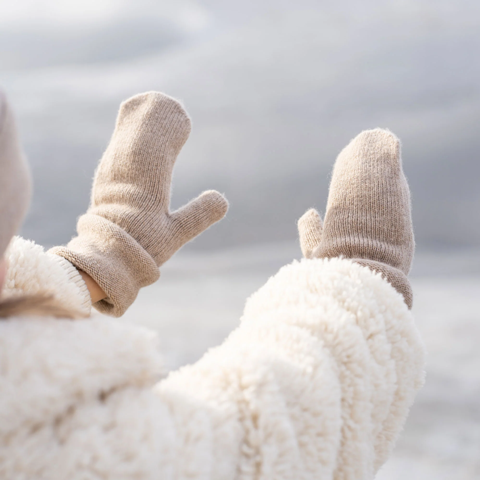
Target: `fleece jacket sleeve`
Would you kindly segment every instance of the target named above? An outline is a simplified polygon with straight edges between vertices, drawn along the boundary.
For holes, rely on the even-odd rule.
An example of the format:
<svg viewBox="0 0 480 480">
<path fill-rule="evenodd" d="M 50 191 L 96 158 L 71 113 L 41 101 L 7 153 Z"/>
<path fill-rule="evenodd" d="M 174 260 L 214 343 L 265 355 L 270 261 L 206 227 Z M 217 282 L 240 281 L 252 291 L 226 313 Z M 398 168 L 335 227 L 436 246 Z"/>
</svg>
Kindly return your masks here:
<svg viewBox="0 0 480 480">
<path fill-rule="evenodd" d="M 299 261 L 285 267 L 248 300 L 241 323 L 222 345 L 207 352 L 196 364 L 184 367 L 160 381 L 161 363 L 155 338 L 148 331 L 106 319 L 91 319 L 72 322 L 57 320 L 13 319 L 0 324 L 0 401 L 0 478 L 97 479 L 264 479 L 369 480 L 387 458 L 402 427 L 417 390 L 423 383 L 424 348 L 411 314 L 400 295 L 384 278 L 366 268 L 345 259 L 317 260 Z"/>
<path fill-rule="evenodd" d="M 283 268 L 247 301 L 241 324 L 221 346 L 208 352 L 198 363 L 171 374 L 158 388 L 170 407 L 180 432 L 184 432 L 183 446 L 206 442 L 199 433 L 191 435 L 191 427 L 200 410 L 209 412 L 212 428 L 209 440 L 210 478 L 321 479 L 370 480 L 388 457 L 401 430 L 416 393 L 423 383 L 424 347 L 410 312 L 399 293 L 379 274 L 345 259 L 313 259 L 294 263 Z"/>
<path fill-rule="evenodd" d="M 52 296 L 57 304 L 65 309 L 73 311 L 83 316 L 88 316 L 91 311 L 91 300 L 86 284 L 75 267 L 65 259 L 56 255 L 45 252 L 42 246 L 38 245 L 33 242 L 17 236 L 12 239 L 6 254 L 8 265 L 7 274 L 2 294 L 4 298 L 19 295 L 33 295 Z"/>
</svg>

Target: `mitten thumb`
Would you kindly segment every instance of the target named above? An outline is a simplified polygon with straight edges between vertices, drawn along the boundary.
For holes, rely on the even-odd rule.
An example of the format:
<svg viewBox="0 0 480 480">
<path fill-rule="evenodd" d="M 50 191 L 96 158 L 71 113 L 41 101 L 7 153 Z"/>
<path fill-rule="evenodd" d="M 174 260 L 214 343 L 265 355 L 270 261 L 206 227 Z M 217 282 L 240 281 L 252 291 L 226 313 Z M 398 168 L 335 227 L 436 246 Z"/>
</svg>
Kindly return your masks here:
<svg viewBox="0 0 480 480">
<path fill-rule="evenodd" d="M 312 208 L 307 211 L 298 221 L 298 225 L 300 244 L 302 252 L 305 258 L 313 258 L 315 249 L 320 245 L 323 228 L 323 222 L 318 212 Z"/>
<path fill-rule="evenodd" d="M 171 228 L 170 235 L 175 245 L 172 254 L 181 247 L 220 220 L 226 215 L 228 208 L 228 202 L 224 196 L 218 192 L 213 190 L 209 190 L 204 192 L 195 199 L 171 214 Z M 159 266 L 167 260 L 169 258 L 160 259 Z"/>
</svg>

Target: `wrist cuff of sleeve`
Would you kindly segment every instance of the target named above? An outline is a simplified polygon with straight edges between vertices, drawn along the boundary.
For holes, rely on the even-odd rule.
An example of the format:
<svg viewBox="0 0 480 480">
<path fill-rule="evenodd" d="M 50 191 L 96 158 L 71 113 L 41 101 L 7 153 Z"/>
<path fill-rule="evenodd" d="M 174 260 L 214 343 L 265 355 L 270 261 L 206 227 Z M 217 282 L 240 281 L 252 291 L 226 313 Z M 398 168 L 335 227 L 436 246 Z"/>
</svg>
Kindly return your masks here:
<svg viewBox="0 0 480 480">
<path fill-rule="evenodd" d="M 69 307 L 80 313 L 84 317 L 90 316 L 92 304 L 89 291 L 85 282 L 74 265 L 64 258 L 57 255 L 52 255 L 66 273 L 70 285 L 73 285 L 76 290 L 76 294 L 75 296 L 78 300 L 75 305 L 70 305 Z"/>
</svg>

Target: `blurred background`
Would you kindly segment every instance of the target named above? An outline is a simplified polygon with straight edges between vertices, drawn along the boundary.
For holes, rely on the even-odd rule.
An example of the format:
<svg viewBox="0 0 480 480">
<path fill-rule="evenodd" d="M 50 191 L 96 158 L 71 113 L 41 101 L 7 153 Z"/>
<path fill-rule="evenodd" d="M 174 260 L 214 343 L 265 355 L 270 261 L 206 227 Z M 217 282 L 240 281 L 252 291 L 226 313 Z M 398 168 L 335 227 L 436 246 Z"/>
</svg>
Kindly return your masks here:
<svg viewBox="0 0 480 480">
<path fill-rule="evenodd" d="M 480 2 L 472 0 L 376 0 L 327 2 L 319 0 L 82 0 L 0 0 L 0 84 L 7 91 L 18 117 L 23 142 L 33 169 L 35 190 L 32 207 L 21 234 L 47 246 L 67 242 L 74 233 L 76 218 L 87 208 L 93 171 L 112 133 L 119 102 L 138 92 L 160 90 L 182 100 L 193 119 L 193 132 L 176 165 L 172 203 L 174 209 L 209 187 L 225 192 L 232 205 L 228 217 L 185 248 L 165 266 L 159 283 L 144 290 L 124 320 L 146 324 L 160 332 L 167 363 L 172 368 L 196 360 L 206 349 L 219 343 L 237 325 L 245 299 L 282 265 L 301 255 L 296 240 L 296 220 L 310 206 L 324 213 L 331 168 L 338 152 L 362 129 L 386 126 L 402 139 L 405 171 L 411 185 L 418 252 L 412 274 L 416 298 L 414 310 L 429 352 L 427 384 L 419 396 L 394 455 L 377 477 L 381 479 L 480 479 L 480 319 L 480 159 Z"/>
</svg>

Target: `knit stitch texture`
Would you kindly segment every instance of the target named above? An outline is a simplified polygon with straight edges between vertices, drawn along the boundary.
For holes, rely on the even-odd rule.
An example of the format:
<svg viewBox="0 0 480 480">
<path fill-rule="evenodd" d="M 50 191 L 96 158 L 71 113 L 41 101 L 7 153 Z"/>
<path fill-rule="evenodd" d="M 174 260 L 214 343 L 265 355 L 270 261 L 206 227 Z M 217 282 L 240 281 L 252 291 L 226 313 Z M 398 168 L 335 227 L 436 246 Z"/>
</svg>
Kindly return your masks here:
<svg viewBox="0 0 480 480">
<path fill-rule="evenodd" d="M 414 240 L 411 213 L 410 191 L 402 167 L 400 152 L 400 142 L 391 132 L 380 129 L 363 131 L 346 146 L 336 160 L 331 181 L 323 230 L 315 211 L 308 212 L 299 222 L 300 236 L 305 257 L 328 258 L 341 257 L 348 258 L 381 274 L 402 294 L 407 305 L 411 308 L 413 299 L 412 289 L 407 278 L 412 263 L 414 251 Z M 319 244 L 312 250 L 314 242 Z"/>
</svg>

